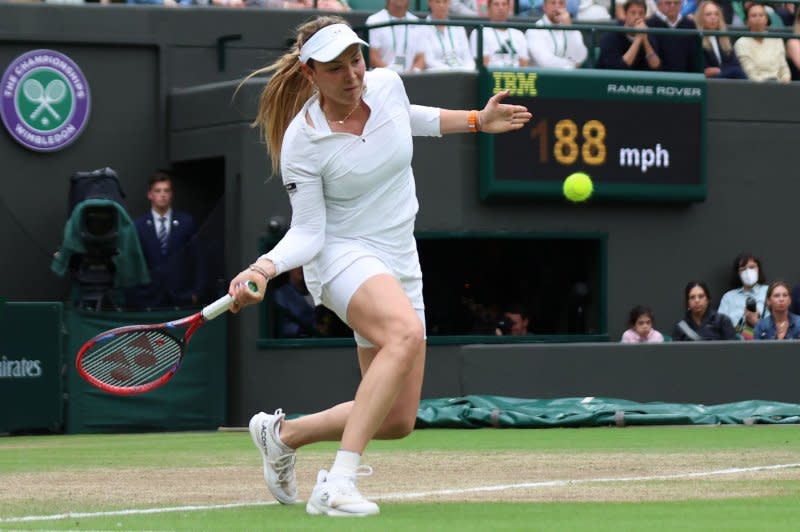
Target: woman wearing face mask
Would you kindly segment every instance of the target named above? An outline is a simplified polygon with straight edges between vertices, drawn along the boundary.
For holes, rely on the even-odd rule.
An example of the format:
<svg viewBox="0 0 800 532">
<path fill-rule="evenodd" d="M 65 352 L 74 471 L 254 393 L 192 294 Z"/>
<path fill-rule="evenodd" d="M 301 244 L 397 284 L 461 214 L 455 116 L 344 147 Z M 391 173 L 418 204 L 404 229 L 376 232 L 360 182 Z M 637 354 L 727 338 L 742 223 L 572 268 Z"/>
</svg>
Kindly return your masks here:
<svg viewBox="0 0 800 532">
<path fill-rule="evenodd" d="M 724 294 L 720 302 L 718 312 L 727 315 L 734 325 L 738 335 L 743 339 L 748 340 L 753 339 L 753 330 L 761 316 L 765 316 L 764 311 L 767 294 L 766 280 L 759 259 L 750 253 L 745 252 L 738 255 L 734 260 L 731 285 L 735 287 Z M 755 310 L 747 310 L 748 299 L 755 301 Z"/>
<path fill-rule="evenodd" d="M 685 301 L 687 309 L 684 319 L 675 325 L 672 335 L 674 341 L 728 340 L 736 340 L 736 333 L 729 317 L 710 308 L 710 293 L 706 284 L 701 281 L 690 281 L 685 287 Z"/>
<path fill-rule="evenodd" d="M 770 316 L 760 320 L 756 326 L 754 334 L 756 340 L 773 340 L 796 339 L 800 338 L 800 316 L 788 311 L 791 304 L 790 289 L 787 283 L 782 281 L 776 281 L 771 283 L 767 291 L 767 304 L 770 311 Z"/>
</svg>

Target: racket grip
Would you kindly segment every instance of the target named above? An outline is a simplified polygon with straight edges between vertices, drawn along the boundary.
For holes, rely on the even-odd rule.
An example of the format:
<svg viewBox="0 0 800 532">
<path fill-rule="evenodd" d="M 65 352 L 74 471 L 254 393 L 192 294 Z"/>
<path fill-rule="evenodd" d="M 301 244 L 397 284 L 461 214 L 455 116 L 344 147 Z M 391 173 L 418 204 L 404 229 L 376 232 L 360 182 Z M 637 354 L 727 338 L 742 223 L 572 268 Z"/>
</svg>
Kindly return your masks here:
<svg viewBox="0 0 800 532">
<path fill-rule="evenodd" d="M 229 294 L 227 294 L 205 307 L 201 311 L 203 318 L 207 321 L 215 318 L 227 311 L 233 301 L 233 297 Z M 253 281 L 248 281 L 247 285 L 250 290 L 254 292 L 259 291 L 257 286 Z"/>
</svg>

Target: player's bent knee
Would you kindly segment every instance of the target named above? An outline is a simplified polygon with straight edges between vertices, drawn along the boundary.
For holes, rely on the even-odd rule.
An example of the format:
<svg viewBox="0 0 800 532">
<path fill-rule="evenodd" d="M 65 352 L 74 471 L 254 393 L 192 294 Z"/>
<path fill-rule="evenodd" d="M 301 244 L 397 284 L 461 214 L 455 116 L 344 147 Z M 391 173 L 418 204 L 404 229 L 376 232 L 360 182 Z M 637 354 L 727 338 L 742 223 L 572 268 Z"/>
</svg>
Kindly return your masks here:
<svg viewBox="0 0 800 532">
<path fill-rule="evenodd" d="M 416 415 L 412 416 L 394 416 L 386 419 L 376 435 L 376 439 L 382 439 L 386 440 L 391 439 L 401 439 L 411 434 L 415 426 L 416 420 Z"/>
<path fill-rule="evenodd" d="M 413 360 L 418 352 L 425 346 L 425 335 L 423 325 L 417 320 L 407 320 L 393 331 L 390 339 L 390 343 L 402 346 L 411 359 Z"/>
</svg>

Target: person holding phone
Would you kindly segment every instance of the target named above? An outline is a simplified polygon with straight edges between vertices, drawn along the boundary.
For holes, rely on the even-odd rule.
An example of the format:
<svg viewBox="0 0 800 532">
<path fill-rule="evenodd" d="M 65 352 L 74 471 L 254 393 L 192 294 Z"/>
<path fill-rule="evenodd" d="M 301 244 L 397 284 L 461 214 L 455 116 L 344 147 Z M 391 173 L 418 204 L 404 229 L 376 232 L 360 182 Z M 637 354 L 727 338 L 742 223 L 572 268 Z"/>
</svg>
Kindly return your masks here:
<svg viewBox="0 0 800 532">
<path fill-rule="evenodd" d="M 756 256 L 749 252 L 742 252 L 734 258 L 731 273 L 731 284 L 733 288 L 725 293 L 722 297 L 717 312 L 727 315 L 731 320 L 740 338 L 747 340 L 753 340 L 753 331 L 759 319 L 764 316 L 767 289 L 766 280 L 761 262 Z"/>
</svg>

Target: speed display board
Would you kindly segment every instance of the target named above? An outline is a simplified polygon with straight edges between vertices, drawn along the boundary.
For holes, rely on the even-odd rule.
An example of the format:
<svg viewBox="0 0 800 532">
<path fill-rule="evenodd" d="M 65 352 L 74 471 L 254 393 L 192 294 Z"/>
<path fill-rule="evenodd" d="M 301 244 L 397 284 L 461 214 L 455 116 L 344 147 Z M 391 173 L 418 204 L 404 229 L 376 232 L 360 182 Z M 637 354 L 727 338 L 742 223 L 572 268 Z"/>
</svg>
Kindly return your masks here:
<svg viewBox="0 0 800 532">
<path fill-rule="evenodd" d="M 706 193 L 705 169 L 706 85 L 701 74 L 654 73 L 587 70 L 557 71 L 518 68 L 514 69 L 486 69 L 479 75 L 480 93 L 483 102 L 497 92 L 509 90 L 504 102 L 525 105 L 534 117 L 522 130 L 500 135 L 480 135 L 481 197 L 560 197 L 563 180 L 571 173 L 581 171 L 591 176 L 595 186 L 594 198 L 650 200 L 703 201 Z"/>
</svg>

